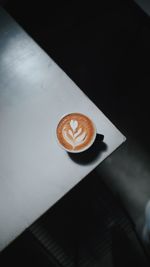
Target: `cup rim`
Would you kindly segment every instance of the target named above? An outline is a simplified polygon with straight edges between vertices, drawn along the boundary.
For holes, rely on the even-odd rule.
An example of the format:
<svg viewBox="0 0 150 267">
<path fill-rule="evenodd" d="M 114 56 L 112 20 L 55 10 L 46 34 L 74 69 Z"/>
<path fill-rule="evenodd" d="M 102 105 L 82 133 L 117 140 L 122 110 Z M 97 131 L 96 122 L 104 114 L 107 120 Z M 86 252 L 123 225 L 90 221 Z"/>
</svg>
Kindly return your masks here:
<svg viewBox="0 0 150 267">
<path fill-rule="evenodd" d="M 85 113 L 77 112 L 69 112 L 71 113 L 66 113 L 62 116 L 60 118 L 57 124 L 56 129 L 56 135 L 57 141 L 60 147 L 64 149 L 62 150 L 64 150 L 70 153 L 75 153 L 75 154 L 83 152 L 89 149 L 93 144 L 96 138 L 97 132 L 96 126 L 92 119 L 87 115 Z M 94 133 L 93 137 L 91 141 L 87 146 L 82 149 L 77 151 L 78 150 L 70 150 L 64 147 L 60 142 L 57 135 L 57 128 L 60 121 L 64 118 L 69 115 L 71 115 L 72 114 L 80 114 L 87 117 L 92 123 L 94 129 Z"/>
</svg>

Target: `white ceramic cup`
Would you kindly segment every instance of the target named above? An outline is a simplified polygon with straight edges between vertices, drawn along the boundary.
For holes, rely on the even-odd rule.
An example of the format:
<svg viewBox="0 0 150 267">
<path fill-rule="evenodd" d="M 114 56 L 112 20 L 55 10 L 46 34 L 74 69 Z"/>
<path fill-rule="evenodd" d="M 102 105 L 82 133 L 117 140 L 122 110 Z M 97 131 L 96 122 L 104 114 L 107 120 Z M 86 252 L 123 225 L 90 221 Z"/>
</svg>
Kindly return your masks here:
<svg viewBox="0 0 150 267">
<path fill-rule="evenodd" d="M 92 119 L 88 116 L 85 114 L 77 112 L 71 112 L 73 113 L 68 113 L 62 116 L 58 122 L 56 129 L 56 135 L 58 143 L 61 147 L 62 148 L 66 151 L 72 153 L 80 153 L 85 151 L 90 148 L 93 144 L 96 138 L 96 136 L 97 132 L 96 127 Z M 61 120 L 65 118 L 66 116 L 71 115 L 73 114 L 80 114 L 87 117 L 91 122 L 94 130 L 94 133 L 92 138 L 90 142 L 84 147 L 78 150 L 70 150 L 68 149 L 64 146 L 63 145 L 60 141 L 57 135 L 57 128 Z"/>
</svg>

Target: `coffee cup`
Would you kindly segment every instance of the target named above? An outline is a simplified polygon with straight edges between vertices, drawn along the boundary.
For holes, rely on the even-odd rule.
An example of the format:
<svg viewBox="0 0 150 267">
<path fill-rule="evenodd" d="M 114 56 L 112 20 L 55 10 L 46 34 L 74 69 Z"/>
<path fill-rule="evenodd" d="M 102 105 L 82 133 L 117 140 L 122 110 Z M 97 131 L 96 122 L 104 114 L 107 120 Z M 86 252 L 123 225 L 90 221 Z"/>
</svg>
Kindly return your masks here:
<svg viewBox="0 0 150 267">
<path fill-rule="evenodd" d="M 91 118 L 90 118 L 86 115 L 81 113 L 77 113 L 73 112 L 75 113 L 70 113 L 63 116 L 59 121 L 56 130 L 56 134 L 58 142 L 61 147 L 68 152 L 73 153 L 79 153 L 85 151 L 91 147 L 95 140 L 97 131 L 94 123 Z"/>
</svg>

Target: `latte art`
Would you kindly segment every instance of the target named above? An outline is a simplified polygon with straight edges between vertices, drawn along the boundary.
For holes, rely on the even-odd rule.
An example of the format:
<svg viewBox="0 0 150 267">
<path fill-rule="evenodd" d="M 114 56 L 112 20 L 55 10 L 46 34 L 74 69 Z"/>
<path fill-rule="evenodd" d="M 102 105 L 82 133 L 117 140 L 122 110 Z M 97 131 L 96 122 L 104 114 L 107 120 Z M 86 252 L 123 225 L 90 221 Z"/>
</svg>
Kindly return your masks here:
<svg viewBox="0 0 150 267">
<path fill-rule="evenodd" d="M 91 142 L 92 141 L 95 134 L 95 128 L 91 120 L 86 116 L 82 114 L 78 113 L 73 113 L 64 117 L 59 123 L 57 129 L 57 136 L 60 143 L 66 150 L 71 151 L 78 151 L 82 150 L 88 146 Z"/>
<path fill-rule="evenodd" d="M 78 145 L 82 144 L 84 141 L 87 135 L 86 130 L 85 132 L 82 128 L 78 128 L 78 121 L 76 120 L 71 120 L 69 124 L 70 125 L 70 129 L 68 129 L 65 125 L 62 131 L 64 139 L 70 144 L 72 145 L 73 149 Z"/>
</svg>

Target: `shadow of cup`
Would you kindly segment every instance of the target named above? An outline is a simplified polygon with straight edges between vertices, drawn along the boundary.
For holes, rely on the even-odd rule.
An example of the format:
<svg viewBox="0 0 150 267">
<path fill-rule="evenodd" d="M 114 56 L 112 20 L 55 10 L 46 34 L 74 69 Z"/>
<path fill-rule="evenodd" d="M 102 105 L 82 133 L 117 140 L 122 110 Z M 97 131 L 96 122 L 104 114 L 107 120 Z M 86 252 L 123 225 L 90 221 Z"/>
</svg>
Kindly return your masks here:
<svg viewBox="0 0 150 267">
<path fill-rule="evenodd" d="M 97 133 L 96 138 L 92 146 L 88 149 L 86 151 L 77 153 L 73 153 L 67 152 L 70 158 L 75 162 L 82 165 L 86 165 L 92 163 L 94 163 L 100 155 L 103 152 L 107 150 L 107 146 L 104 141 L 103 143 L 104 136 L 100 134 L 98 134 Z"/>
</svg>

